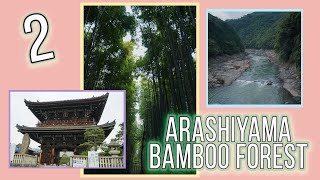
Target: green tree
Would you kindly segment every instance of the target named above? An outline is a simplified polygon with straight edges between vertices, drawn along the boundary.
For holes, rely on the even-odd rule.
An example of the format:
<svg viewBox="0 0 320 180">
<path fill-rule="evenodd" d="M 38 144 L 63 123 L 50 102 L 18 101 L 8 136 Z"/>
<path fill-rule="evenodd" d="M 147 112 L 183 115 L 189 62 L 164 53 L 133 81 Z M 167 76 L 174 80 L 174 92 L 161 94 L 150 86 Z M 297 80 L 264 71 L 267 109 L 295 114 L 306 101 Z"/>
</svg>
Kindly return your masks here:
<svg viewBox="0 0 320 180">
<path fill-rule="evenodd" d="M 120 125 L 119 123 L 120 129 L 115 136 L 114 140 L 120 144 L 121 145 L 123 145 L 124 141 L 124 135 L 123 137 L 124 133 L 124 123 L 121 123 Z"/>
<path fill-rule="evenodd" d="M 70 165 L 70 157 L 67 156 L 69 155 L 63 154 L 61 158 L 60 157 L 59 165 Z"/>
<path fill-rule="evenodd" d="M 85 130 L 87 131 L 84 133 L 84 137 L 86 141 L 87 142 L 83 142 L 85 143 L 80 144 L 80 147 L 84 147 L 86 150 L 90 150 L 92 147 L 95 151 L 101 144 L 102 146 L 103 141 L 105 140 L 105 136 L 104 131 L 102 128 L 92 127 Z"/>
</svg>

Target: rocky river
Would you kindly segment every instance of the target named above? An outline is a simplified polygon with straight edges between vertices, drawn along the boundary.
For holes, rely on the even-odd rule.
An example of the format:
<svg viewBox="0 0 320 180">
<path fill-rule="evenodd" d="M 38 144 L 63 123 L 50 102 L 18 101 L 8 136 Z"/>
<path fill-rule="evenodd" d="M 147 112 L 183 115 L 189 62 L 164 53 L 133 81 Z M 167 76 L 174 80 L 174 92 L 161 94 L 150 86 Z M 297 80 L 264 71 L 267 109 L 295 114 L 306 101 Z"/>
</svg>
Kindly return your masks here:
<svg viewBox="0 0 320 180">
<path fill-rule="evenodd" d="M 235 78 L 232 72 L 226 69 L 220 71 L 225 73 L 225 77 L 219 75 L 219 71 L 216 76 L 209 77 L 208 94 L 208 103 L 211 104 L 295 104 L 298 102 L 296 100 L 288 90 L 284 88 L 284 80 L 279 77 L 280 71 L 278 65 L 272 62 L 271 58 L 266 55 L 262 53 L 257 53 L 254 51 L 247 51 L 246 55 L 242 56 L 242 60 L 234 61 L 243 66 L 243 68 L 237 67 L 240 65 L 235 65 L 236 68 L 231 68 L 239 71 L 236 75 L 237 77 Z M 224 84 L 225 79 L 229 76 L 231 76 L 233 81 L 228 84 Z M 217 79 L 218 81 L 214 84 L 212 79 Z M 210 76 L 210 73 L 207 74 Z"/>
</svg>

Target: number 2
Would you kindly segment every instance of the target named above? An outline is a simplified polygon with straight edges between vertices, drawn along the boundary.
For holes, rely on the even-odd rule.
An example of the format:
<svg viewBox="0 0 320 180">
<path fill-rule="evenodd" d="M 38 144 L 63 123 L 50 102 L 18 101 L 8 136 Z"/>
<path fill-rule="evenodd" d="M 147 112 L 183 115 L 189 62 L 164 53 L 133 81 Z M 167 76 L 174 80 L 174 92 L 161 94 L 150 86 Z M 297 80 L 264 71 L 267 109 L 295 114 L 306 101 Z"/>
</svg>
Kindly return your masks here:
<svg viewBox="0 0 320 180">
<path fill-rule="evenodd" d="M 32 28 L 31 25 L 33 21 L 38 21 L 40 25 L 40 31 L 36 39 L 33 43 L 30 49 L 30 53 L 29 54 L 31 63 L 34 63 L 47 60 L 53 59 L 56 57 L 55 56 L 53 51 L 40 54 L 38 53 L 39 49 L 46 37 L 48 32 L 48 22 L 44 15 L 43 15 L 39 13 L 35 13 L 27 16 L 24 20 L 23 27 L 24 27 L 24 31 L 26 34 L 32 32 Z"/>
</svg>

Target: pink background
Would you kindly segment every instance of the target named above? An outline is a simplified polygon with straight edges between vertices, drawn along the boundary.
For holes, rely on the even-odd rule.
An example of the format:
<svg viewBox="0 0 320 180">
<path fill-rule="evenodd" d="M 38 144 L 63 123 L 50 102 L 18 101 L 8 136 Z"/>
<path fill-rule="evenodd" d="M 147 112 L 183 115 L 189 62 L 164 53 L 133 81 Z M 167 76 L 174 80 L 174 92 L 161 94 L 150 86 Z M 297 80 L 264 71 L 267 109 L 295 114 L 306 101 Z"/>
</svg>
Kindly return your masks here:
<svg viewBox="0 0 320 180">
<path fill-rule="evenodd" d="M 319 38 L 319 5 L 310 0 L 200 0 L 200 37 L 200 58 L 198 94 L 200 98 L 199 110 L 201 114 L 211 113 L 234 114 L 290 114 L 294 140 L 309 140 L 307 163 L 307 170 L 301 173 L 288 172 L 266 173 L 231 172 L 227 171 L 217 174 L 216 171 L 209 172 L 201 172 L 201 179 L 222 179 L 236 178 L 249 180 L 264 179 L 320 179 L 320 167 L 318 162 L 320 158 L 319 140 L 320 136 L 318 128 L 320 124 L 316 115 L 319 99 L 318 95 L 319 89 L 317 75 L 320 64 L 317 53 Z M 296 8 L 304 10 L 304 70 L 303 79 L 304 85 L 303 100 L 304 108 L 206 108 L 206 39 L 206 8 L 221 8 L 225 9 L 236 8 L 254 9 L 263 8 L 289 9 Z M 76 90 L 80 88 L 80 33 L 79 29 L 80 21 L 80 0 L 70 0 L 63 3 L 56 1 L 38 1 L 32 0 L 24 1 L 12 0 L 2 4 L 0 13 L 1 23 L 0 31 L 2 63 L 0 67 L 0 124 L 2 128 L 0 133 L 2 148 L 0 148 L 0 172 L 5 179 L 55 179 L 60 178 L 72 180 L 81 178 L 79 169 L 16 169 L 8 167 L 8 151 L 9 103 L 8 90 L 61 90 L 68 89 Z M 55 50 L 56 59 L 46 62 L 31 64 L 28 58 L 29 49 L 38 31 L 30 35 L 24 35 L 22 27 L 23 18 L 34 12 L 44 13 L 49 22 L 49 33 L 44 46 L 40 50 L 41 52 Z M 173 2 L 188 2 L 186 0 Z M 126 1 L 113 1 L 117 3 Z M 160 1 L 164 3 L 173 1 Z"/>
</svg>

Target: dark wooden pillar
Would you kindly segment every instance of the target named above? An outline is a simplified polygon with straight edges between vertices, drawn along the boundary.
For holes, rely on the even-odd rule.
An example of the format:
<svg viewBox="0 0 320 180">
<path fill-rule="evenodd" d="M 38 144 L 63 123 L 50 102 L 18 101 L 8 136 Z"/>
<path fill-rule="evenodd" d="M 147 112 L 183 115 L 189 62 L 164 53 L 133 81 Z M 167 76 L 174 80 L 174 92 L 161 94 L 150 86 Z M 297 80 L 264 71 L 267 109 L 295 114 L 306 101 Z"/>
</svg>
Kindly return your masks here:
<svg viewBox="0 0 320 180">
<path fill-rule="evenodd" d="M 52 146 L 51 153 L 51 164 L 54 164 L 54 160 L 55 154 L 54 149 L 55 151 L 54 146 Z"/>
<path fill-rule="evenodd" d="M 39 162 L 39 163 L 43 162 L 41 161 L 42 157 L 42 145 L 40 145 L 40 149 Z"/>
</svg>

